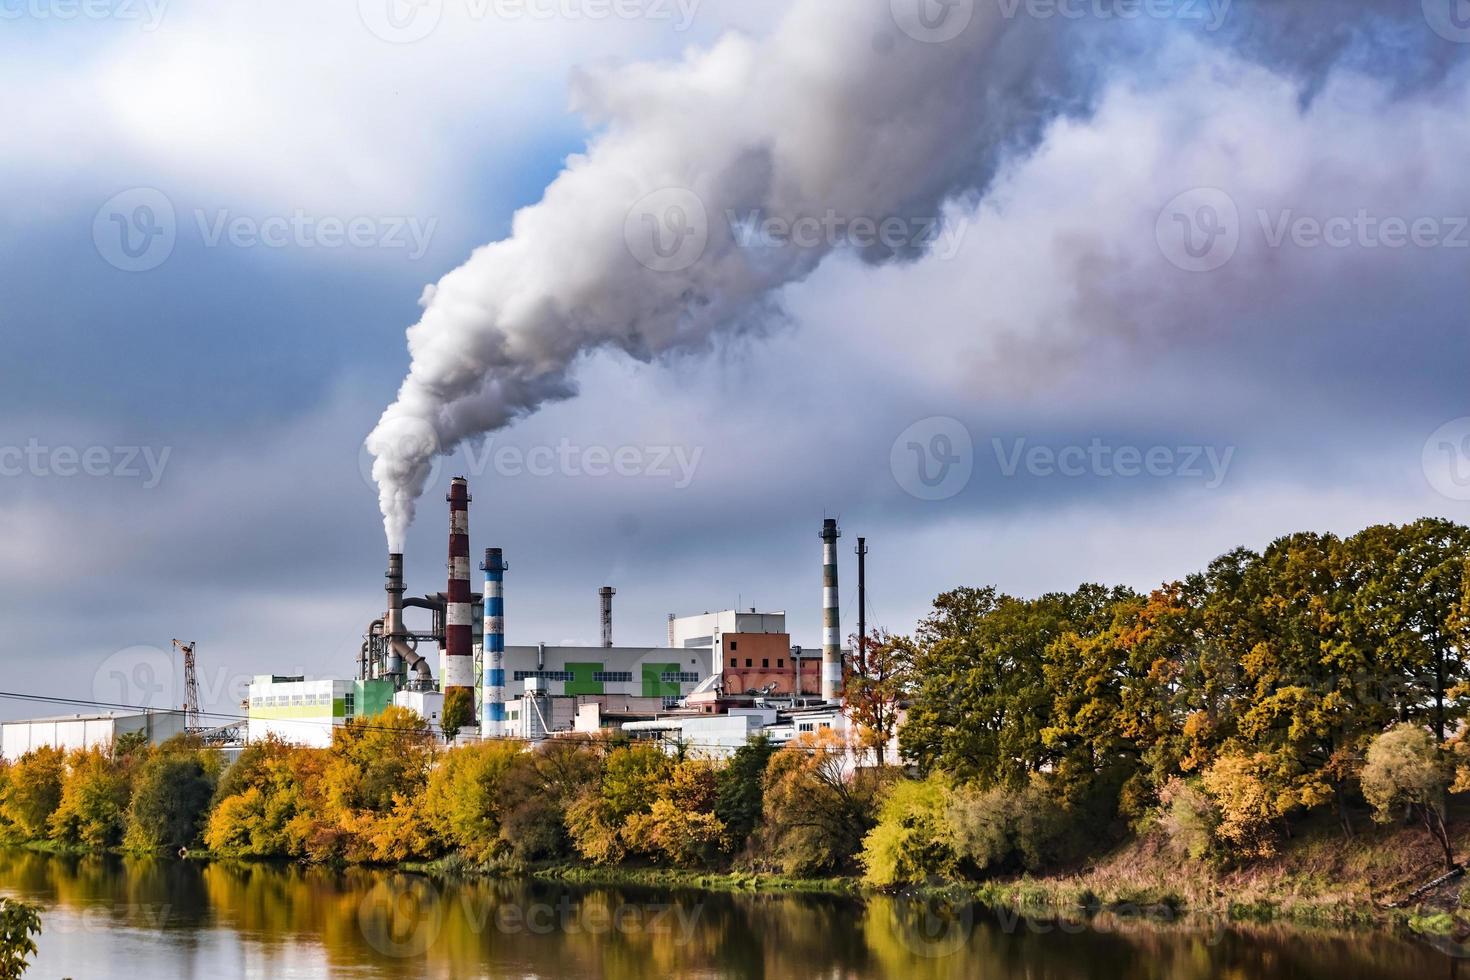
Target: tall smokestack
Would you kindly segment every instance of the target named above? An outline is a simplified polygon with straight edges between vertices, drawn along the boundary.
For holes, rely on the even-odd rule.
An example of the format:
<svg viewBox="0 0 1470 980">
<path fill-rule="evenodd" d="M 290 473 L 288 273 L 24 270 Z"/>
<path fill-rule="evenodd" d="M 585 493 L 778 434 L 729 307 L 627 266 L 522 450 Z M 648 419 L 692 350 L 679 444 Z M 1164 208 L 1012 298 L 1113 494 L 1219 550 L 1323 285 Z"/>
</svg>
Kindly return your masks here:
<svg viewBox="0 0 1470 980">
<path fill-rule="evenodd" d="M 448 576 L 445 621 L 445 660 L 443 686 L 446 697 L 457 689 L 467 689 L 472 700 L 475 685 L 472 640 L 469 540 L 469 504 L 471 499 L 467 482 L 462 476 L 452 480 L 446 499 L 449 504 L 450 522 L 448 545 Z"/>
<path fill-rule="evenodd" d="M 383 628 L 388 644 L 387 666 L 386 673 L 399 685 L 406 679 L 406 667 L 412 667 L 417 675 L 417 680 L 427 686 L 432 679 L 432 674 L 427 660 L 418 654 L 407 642 L 407 633 L 403 620 L 403 595 L 406 590 L 403 573 L 403 554 L 391 552 L 388 557 L 388 569 L 385 575 L 388 606 Z"/>
<path fill-rule="evenodd" d="M 486 737 L 502 737 L 505 733 L 504 689 L 505 684 L 504 655 L 503 576 L 506 567 L 501 548 L 487 548 L 481 568 L 484 572 L 483 681 L 482 734 Z"/>
<path fill-rule="evenodd" d="M 605 586 L 599 589 L 601 617 L 602 647 L 610 649 L 613 645 L 612 620 L 612 601 L 616 591 L 613 587 Z"/>
<path fill-rule="evenodd" d="M 823 644 L 821 686 L 821 695 L 824 701 L 833 702 L 839 700 L 842 686 L 842 670 L 838 586 L 837 543 L 840 533 L 835 519 L 825 519 L 820 536 L 823 542 Z"/>
</svg>

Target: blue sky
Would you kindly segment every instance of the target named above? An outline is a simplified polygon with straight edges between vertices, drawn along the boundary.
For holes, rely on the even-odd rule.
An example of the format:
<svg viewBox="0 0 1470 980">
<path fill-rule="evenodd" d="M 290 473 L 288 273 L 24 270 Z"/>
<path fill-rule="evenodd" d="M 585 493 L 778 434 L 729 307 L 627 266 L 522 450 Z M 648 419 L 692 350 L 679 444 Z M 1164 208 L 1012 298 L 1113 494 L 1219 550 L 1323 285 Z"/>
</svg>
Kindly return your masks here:
<svg viewBox="0 0 1470 980">
<path fill-rule="evenodd" d="M 505 547 L 510 642 L 588 640 L 596 635 L 595 588 L 617 585 L 619 639 L 657 643 L 665 614 L 746 605 L 788 609 L 798 642 L 818 643 L 818 526 L 826 514 L 870 540 L 871 620 L 907 632 L 940 589 L 979 583 L 1028 594 L 1094 579 L 1145 588 L 1199 567 L 1222 550 L 1304 528 L 1341 531 L 1430 514 L 1470 520 L 1464 297 L 1470 269 L 1464 158 L 1470 147 L 1470 48 L 1447 4 L 1235 2 L 1218 32 L 1177 17 L 1123 23 L 1089 2 L 1076 22 L 1034 17 L 1026 32 L 1059 67 L 1051 106 L 984 160 L 962 161 L 978 176 L 942 205 L 953 251 L 876 266 L 841 248 L 705 345 L 644 363 L 604 350 L 576 361 L 578 392 L 443 462 L 408 539 L 412 589 L 443 587 L 443 484 L 460 472 L 473 480 L 472 547 Z M 735 31 L 757 42 L 776 31 L 787 4 L 704 0 L 686 31 L 667 19 L 487 18 L 447 0 L 437 30 L 411 44 L 375 35 L 372 3 L 164 4 L 156 24 L 120 5 L 107 18 L 62 20 L 41 0 L 0 24 L 0 84 L 27 95 L 1 105 L 0 462 L 26 460 L 0 479 L 0 602 L 12 688 L 82 697 L 126 691 L 139 665 L 164 665 L 170 637 L 199 640 L 208 700 L 225 710 L 251 672 L 347 673 L 362 627 L 380 611 L 383 536 L 361 445 L 410 365 L 403 332 L 419 317 L 422 290 L 512 230 L 512 219 L 609 125 L 574 108 L 596 104 L 601 75 L 693 56 Z M 172 209 L 174 247 L 154 268 L 125 272 L 106 233 L 113 212 L 133 221 L 143 191 Z M 1195 217 L 1224 200 L 1237 241 L 1222 265 L 1200 271 L 1169 235 L 1172 210 Z M 915 468 L 928 452 L 963 456 L 965 479 L 929 488 Z M 630 475 L 597 475 L 596 452 L 630 451 Z M 363 246 L 322 244 L 355 219 L 365 219 Z M 844 565 L 844 627 L 856 626 L 851 554 Z M 1418 243 L 1384 245 L 1385 222 L 1416 226 Z M 577 456 L 538 476 L 534 459 L 558 451 Z M 65 473 L 90 449 L 99 475 Z M 280 247 L 256 239 L 297 221 Z M 997 90 L 998 105 L 1037 95 Z M 827 0 L 805 0 L 818 25 Z"/>
</svg>

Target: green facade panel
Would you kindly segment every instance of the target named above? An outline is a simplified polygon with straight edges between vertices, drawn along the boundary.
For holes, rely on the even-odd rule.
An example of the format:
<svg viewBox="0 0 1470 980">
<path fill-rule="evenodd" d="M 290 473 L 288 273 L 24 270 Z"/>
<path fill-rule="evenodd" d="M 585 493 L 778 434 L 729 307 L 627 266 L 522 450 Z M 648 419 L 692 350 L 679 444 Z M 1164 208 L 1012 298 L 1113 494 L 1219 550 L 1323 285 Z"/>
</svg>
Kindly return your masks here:
<svg viewBox="0 0 1470 980">
<path fill-rule="evenodd" d="M 681 668 L 678 663 L 658 664 L 645 663 L 642 667 L 642 697 L 677 697 L 682 693 L 680 684 L 676 681 L 666 682 L 661 679 L 664 674 L 677 674 Z"/>
<path fill-rule="evenodd" d="M 568 662 L 564 668 L 573 678 L 565 683 L 565 695 L 600 695 L 605 693 L 604 682 L 595 679 L 595 675 L 605 670 L 604 663 L 576 663 Z"/>
</svg>

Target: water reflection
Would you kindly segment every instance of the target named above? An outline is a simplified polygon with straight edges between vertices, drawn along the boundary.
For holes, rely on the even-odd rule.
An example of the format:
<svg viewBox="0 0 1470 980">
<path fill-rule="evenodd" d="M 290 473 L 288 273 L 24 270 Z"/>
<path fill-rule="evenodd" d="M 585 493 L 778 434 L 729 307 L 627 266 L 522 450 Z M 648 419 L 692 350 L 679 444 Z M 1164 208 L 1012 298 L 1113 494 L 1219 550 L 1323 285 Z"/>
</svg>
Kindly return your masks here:
<svg viewBox="0 0 1470 980">
<path fill-rule="evenodd" d="M 1239 929 L 1208 922 L 1177 924 L 1103 914 L 1084 924 L 1032 920 L 955 905 L 900 898 L 859 901 L 832 897 L 710 894 L 633 888 L 570 888 L 535 882 L 474 881 L 451 883 L 400 872 L 102 857 L 63 857 L 0 850 L 0 891 L 40 902 L 48 909 L 33 976 L 91 977 L 126 972 L 142 976 L 274 977 L 337 976 L 516 976 L 638 978 L 665 977 L 806 978 L 814 976 L 1066 980 L 1088 977 L 1188 980 L 1211 978 L 1315 978 L 1345 980 L 1458 976 L 1458 961 L 1422 946 L 1383 935 L 1305 931 L 1282 927 Z"/>
</svg>

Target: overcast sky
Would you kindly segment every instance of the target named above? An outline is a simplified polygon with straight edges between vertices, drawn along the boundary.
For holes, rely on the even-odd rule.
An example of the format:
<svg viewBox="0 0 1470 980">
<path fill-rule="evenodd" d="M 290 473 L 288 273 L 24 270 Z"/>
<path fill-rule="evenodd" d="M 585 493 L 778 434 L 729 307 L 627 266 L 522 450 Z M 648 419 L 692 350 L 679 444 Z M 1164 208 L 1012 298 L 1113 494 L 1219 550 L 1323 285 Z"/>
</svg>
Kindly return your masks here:
<svg viewBox="0 0 1470 980">
<path fill-rule="evenodd" d="M 410 590 L 443 589 L 448 478 L 470 477 L 472 549 L 505 548 L 508 642 L 586 642 L 597 638 L 597 586 L 616 585 L 615 637 L 624 644 L 662 642 L 666 615 L 744 606 L 786 610 L 796 643 L 820 645 L 822 517 L 841 518 L 843 629 L 855 630 L 855 538 L 869 539 L 870 623 L 907 633 L 941 590 L 985 583 L 1022 595 L 1098 581 L 1146 589 L 1199 568 L 1220 552 L 1301 529 L 1342 532 L 1430 515 L 1470 521 L 1470 323 L 1470 18 L 1455 0 L 1158 1 L 1137 7 L 1104 0 L 964 0 L 916 21 L 917 0 L 800 0 L 815 55 L 848 7 L 884 11 L 872 56 L 971 43 L 963 25 L 999 24 L 996 56 L 1051 66 L 994 91 L 954 95 L 1009 127 L 984 147 L 959 125 L 943 155 L 966 174 L 934 209 L 938 242 L 885 261 L 843 242 L 697 346 L 644 361 L 604 348 L 575 360 L 576 393 L 441 461 L 408 537 Z M 253 672 L 349 676 L 364 626 L 383 609 L 384 533 L 363 440 L 398 391 L 425 288 L 496 240 L 607 127 L 597 79 L 698 57 L 736 32 L 759 44 L 794 4 L 751 0 L 599 0 L 256 3 L 0 1 L 0 194 L 0 581 L 4 690 L 165 704 L 179 696 L 168 640 L 198 640 L 205 701 L 225 711 Z M 51 711 L 0 703 L 7 717 Z"/>
</svg>

